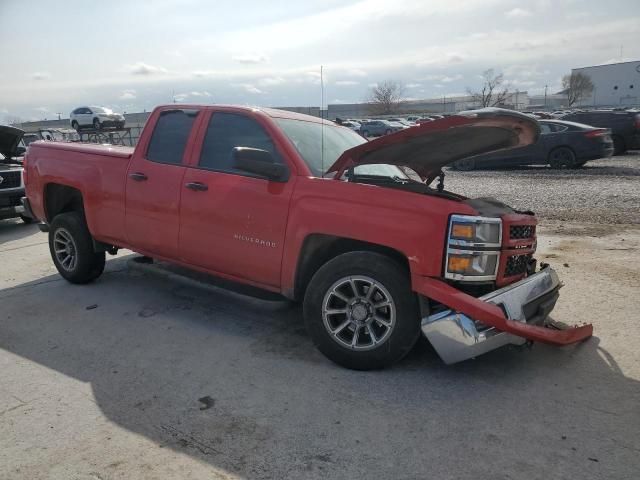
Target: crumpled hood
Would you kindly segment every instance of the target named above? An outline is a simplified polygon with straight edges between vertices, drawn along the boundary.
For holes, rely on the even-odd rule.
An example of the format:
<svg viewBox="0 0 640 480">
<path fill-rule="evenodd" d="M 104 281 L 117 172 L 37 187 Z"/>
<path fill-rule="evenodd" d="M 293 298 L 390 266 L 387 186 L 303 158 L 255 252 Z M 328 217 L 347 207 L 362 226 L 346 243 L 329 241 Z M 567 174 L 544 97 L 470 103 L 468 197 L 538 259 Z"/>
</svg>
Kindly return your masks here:
<svg viewBox="0 0 640 480">
<path fill-rule="evenodd" d="M 7 159 L 15 156 L 16 150 L 20 141 L 24 135 L 24 131 L 15 127 L 0 125 L 0 153 Z"/>
<path fill-rule="evenodd" d="M 537 141 L 540 133 L 538 122 L 532 117 L 515 111 L 495 108 L 487 108 L 478 110 L 462 112 L 456 115 L 402 130 L 359 145 L 345 151 L 327 171 L 341 173 L 352 166 L 366 164 L 386 164 L 409 167 L 426 180 L 431 180 L 437 176 L 443 167 L 461 159 L 481 154 L 528 145 Z"/>
</svg>

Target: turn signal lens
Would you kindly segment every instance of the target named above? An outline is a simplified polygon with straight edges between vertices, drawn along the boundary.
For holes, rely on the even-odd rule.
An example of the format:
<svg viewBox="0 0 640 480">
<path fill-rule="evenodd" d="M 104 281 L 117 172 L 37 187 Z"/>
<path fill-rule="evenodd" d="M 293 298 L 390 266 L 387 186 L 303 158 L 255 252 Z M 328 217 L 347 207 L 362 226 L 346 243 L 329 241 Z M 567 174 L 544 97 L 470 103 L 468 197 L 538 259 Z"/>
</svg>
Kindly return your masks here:
<svg viewBox="0 0 640 480">
<path fill-rule="evenodd" d="M 472 264 L 472 257 L 468 256 L 451 255 L 448 259 L 448 271 L 452 273 L 463 273 L 470 269 Z"/>
<path fill-rule="evenodd" d="M 474 239 L 474 229 L 473 225 L 463 224 L 455 224 L 455 222 L 452 226 L 451 236 L 454 238 L 467 239 Z"/>
</svg>

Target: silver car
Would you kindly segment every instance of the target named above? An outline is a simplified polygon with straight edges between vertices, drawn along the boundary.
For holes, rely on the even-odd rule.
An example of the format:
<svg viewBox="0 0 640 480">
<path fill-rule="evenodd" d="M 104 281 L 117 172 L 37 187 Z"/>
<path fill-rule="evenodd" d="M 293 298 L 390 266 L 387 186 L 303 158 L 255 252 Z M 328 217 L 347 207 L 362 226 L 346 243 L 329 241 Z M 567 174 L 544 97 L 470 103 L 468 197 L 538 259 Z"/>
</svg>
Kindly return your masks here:
<svg viewBox="0 0 640 480">
<path fill-rule="evenodd" d="M 404 126 L 396 123 L 385 120 L 370 120 L 362 123 L 360 129 L 360 134 L 365 137 L 374 136 L 380 136 L 388 134 L 404 129 Z"/>
<path fill-rule="evenodd" d="M 98 130 L 107 127 L 123 128 L 125 124 L 125 119 L 122 114 L 114 112 L 109 108 L 98 106 L 93 106 L 89 107 L 81 107 L 77 108 L 71 112 L 70 117 L 71 127 L 78 131 L 83 128 L 92 128 Z"/>
</svg>

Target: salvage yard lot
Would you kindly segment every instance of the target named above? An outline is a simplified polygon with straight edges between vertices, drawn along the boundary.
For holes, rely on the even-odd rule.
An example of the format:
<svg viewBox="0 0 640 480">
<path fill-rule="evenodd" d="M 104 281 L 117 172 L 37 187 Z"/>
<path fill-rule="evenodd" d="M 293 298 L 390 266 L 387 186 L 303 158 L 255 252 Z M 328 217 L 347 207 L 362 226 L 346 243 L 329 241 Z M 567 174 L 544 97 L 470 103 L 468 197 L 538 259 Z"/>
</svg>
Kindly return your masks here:
<svg viewBox="0 0 640 480">
<path fill-rule="evenodd" d="M 405 360 L 385 372 L 354 372 L 332 365 L 312 345 L 304 329 L 299 308 L 286 303 L 257 300 L 213 288 L 198 288 L 129 268 L 130 251 L 108 261 L 106 274 L 90 286 L 73 286 L 60 279 L 50 260 L 45 236 L 34 227 L 11 221 L 0 222 L 0 479 L 25 478 L 36 479 L 257 478 L 389 478 L 636 479 L 640 466 L 640 372 L 638 295 L 640 285 L 640 154 L 591 162 L 581 171 L 554 171 L 536 168 L 507 171 L 447 172 L 446 188 L 471 196 L 494 196 L 515 207 L 534 210 L 541 216 L 538 259 L 555 265 L 566 285 L 552 318 L 567 323 L 593 322 L 596 336 L 580 346 L 559 349 L 535 344 L 532 349 L 506 348 L 461 364 L 445 366 L 425 341 Z"/>
</svg>

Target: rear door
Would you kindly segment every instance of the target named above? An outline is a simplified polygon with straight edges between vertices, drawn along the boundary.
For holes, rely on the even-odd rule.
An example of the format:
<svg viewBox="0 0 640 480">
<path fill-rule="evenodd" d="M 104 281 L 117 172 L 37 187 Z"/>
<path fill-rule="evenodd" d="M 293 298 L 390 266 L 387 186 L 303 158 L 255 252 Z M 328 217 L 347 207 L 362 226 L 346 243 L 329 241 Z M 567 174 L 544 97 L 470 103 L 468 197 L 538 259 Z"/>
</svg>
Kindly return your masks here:
<svg viewBox="0 0 640 480">
<path fill-rule="evenodd" d="M 203 141 L 199 152 L 194 152 L 192 166 L 188 168 L 181 184 L 180 225 L 179 243 L 181 259 L 186 262 L 216 272 L 251 281 L 266 286 L 278 287 L 280 283 L 280 273 L 289 204 L 295 179 L 293 174 L 286 183 L 273 182 L 236 169 L 232 165 L 232 148 L 237 147 L 251 147 L 269 151 L 279 163 L 287 162 L 274 143 L 266 125 L 254 117 L 241 113 L 225 111 L 213 111 L 203 123 Z"/>
<path fill-rule="evenodd" d="M 174 259 L 178 256 L 179 207 L 186 161 L 191 152 L 200 113 L 198 109 L 165 109 L 155 113 L 156 121 L 154 130 L 142 137 L 128 168 L 126 182 L 126 208 L 125 223 L 128 242 L 133 248 L 149 254 Z"/>
</svg>

